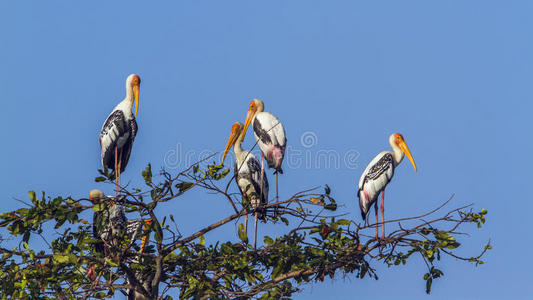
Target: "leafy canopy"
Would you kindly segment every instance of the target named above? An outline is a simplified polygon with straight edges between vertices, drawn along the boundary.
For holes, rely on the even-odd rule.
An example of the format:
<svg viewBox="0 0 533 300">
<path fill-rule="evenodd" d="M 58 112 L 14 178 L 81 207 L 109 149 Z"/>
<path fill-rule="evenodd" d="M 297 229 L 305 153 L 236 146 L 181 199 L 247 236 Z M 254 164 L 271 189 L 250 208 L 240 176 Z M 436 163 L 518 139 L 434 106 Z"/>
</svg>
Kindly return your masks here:
<svg viewBox="0 0 533 300">
<path fill-rule="evenodd" d="M 30 191 L 27 207 L 0 214 L 0 227 L 5 227 L 0 251 L 0 297 L 5 298 L 104 298 L 134 290 L 140 295 L 153 299 L 193 298 L 272 298 L 289 297 L 300 290 L 300 283 L 322 281 L 325 277 L 350 276 L 361 278 L 369 276 L 378 280 L 378 275 L 371 265 L 380 262 L 392 267 L 405 265 L 413 255 L 421 255 L 428 268 L 423 277 L 426 283 L 426 292 L 430 293 L 433 281 L 445 274 L 436 266 L 443 257 L 448 256 L 478 265 L 483 263 L 481 256 L 491 248 L 489 241 L 477 256 L 461 257 L 455 253 L 461 245 L 457 237 L 464 225 L 471 224 L 481 227 L 485 222 L 486 209 L 475 213 L 470 205 L 442 213 L 443 208 L 451 199 L 435 209 L 421 216 L 387 221 L 390 225 L 401 224 L 384 239 L 374 239 L 375 224 L 360 224 L 343 217 L 329 187 L 300 191 L 288 198 L 266 205 L 267 215 L 266 221 L 279 226 L 280 236 L 266 236 L 256 249 L 249 241 L 242 222 L 243 216 L 254 214 L 248 200 L 229 192 L 231 180 L 225 183 L 221 180 L 227 177 L 230 171 L 217 164 L 205 165 L 200 162 L 176 174 L 162 170 L 157 177 L 161 182 L 155 182 L 150 165 L 141 173 L 146 187 L 121 190 L 121 197 L 112 200 L 125 206 L 129 216 L 138 215 L 153 222 L 141 232 L 150 237 L 144 252 L 139 252 L 139 241 L 131 241 L 126 234 L 116 237 L 120 242 L 107 244 L 107 253 L 95 252 L 95 244 L 101 241 L 92 236 L 92 224 L 79 216 L 86 210 L 100 211 L 106 207 L 86 200 L 60 196 L 53 198 Z M 208 195 L 227 202 L 233 212 L 196 232 L 182 233 L 172 214 L 158 215 L 153 213 L 160 203 L 174 201 L 192 189 L 204 190 Z M 231 226 L 236 222 L 240 223 L 234 240 L 206 242 L 204 235 L 222 226 Z M 106 170 L 101 170 L 96 182 L 112 182 L 113 176 Z M 90 268 L 94 268 L 97 279 L 87 275 Z M 41 238 L 47 242 L 44 248 Z"/>
</svg>

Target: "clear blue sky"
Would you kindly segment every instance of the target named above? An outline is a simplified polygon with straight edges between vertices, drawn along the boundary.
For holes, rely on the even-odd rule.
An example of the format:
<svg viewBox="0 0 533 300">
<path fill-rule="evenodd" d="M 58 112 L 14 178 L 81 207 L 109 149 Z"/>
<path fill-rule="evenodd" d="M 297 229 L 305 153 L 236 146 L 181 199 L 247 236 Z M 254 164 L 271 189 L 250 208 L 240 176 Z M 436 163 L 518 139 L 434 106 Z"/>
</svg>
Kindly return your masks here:
<svg viewBox="0 0 533 300">
<path fill-rule="evenodd" d="M 533 244 L 529 222 L 533 204 L 530 194 L 533 145 L 531 141 L 531 119 L 533 88 L 533 3 L 526 1 L 382 1 L 370 4 L 352 1 L 225 1 L 147 2 L 136 1 L 1 1 L 0 6 L 0 108 L 3 211 L 21 206 L 14 198 L 27 199 L 27 190 L 46 191 L 52 195 L 87 196 L 89 190 L 98 186 L 111 194 L 112 186 L 93 183 L 100 164 L 97 137 L 102 124 L 112 108 L 124 97 L 124 80 L 133 71 L 142 77 L 138 134 L 124 178 L 139 186 L 140 170 L 149 162 L 157 169 L 180 166 L 185 152 L 221 151 L 225 145 L 232 122 L 243 121 L 250 99 L 263 98 L 267 110 L 278 116 L 285 125 L 290 147 L 304 159 L 316 159 L 320 150 L 333 150 L 340 155 L 358 153 L 356 164 L 288 166 L 280 180 L 280 194 L 285 197 L 301 189 L 328 183 L 351 219 L 360 220 L 355 187 L 364 167 L 378 152 L 388 149 L 388 134 L 402 132 L 420 169 L 416 174 L 408 163 L 401 164 L 387 191 L 386 218 L 412 216 L 431 209 L 455 193 L 453 207 L 474 202 L 477 209 L 488 208 L 488 224 L 481 230 L 467 228 L 473 235 L 461 238 L 463 255 L 475 254 L 490 237 L 495 247 L 486 257 L 486 264 L 478 267 L 446 258 L 440 265 L 446 276 L 434 284 L 431 299 L 524 299 L 533 295 L 531 261 L 526 256 Z M 310 285 L 297 299 L 354 299 L 428 299 L 424 292 L 424 263 L 415 259 L 404 268 L 390 269 L 376 262 L 379 280 L 347 278 Z M 223 199 L 192 194 L 167 206 L 163 212 L 172 212 L 185 234 L 230 212 Z M 235 239 L 232 225 L 206 238 Z M 305 149 L 300 136 L 312 131 L 313 144 Z M 249 134 L 245 147 L 249 149 L 252 139 Z M 277 230 L 265 226 L 260 232 Z"/>
</svg>

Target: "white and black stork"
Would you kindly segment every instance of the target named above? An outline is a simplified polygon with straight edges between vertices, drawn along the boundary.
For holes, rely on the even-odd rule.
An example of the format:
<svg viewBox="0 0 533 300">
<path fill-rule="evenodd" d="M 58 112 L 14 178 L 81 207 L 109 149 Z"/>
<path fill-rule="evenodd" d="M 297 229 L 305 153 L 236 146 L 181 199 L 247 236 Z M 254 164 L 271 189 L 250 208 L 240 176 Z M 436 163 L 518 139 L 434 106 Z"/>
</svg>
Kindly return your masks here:
<svg viewBox="0 0 533 300">
<path fill-rule="evenodd" d="M 102 205 L 102 208 L 93 214 L 93 236 L 100 241 L 95 246 L 97 252 L 106 254 L 107 245 L 118 246 L 118 238 L 122 237 L 125 233 L 129 238 L 131 243 L 135 242 L 138 236 L 142 231 L 142 227 L 143 223 L 142 219 L 136 219 L 128 220 L 126 216 L 124 207 L 120 202 L 120 200 L 110 196 L 105 196 L 103 192 L 99 190 L 92 190 L 89 195 L 89 200 L 95 205 Z"/>
<path fill-rule="evenodd" d="M 230 136 L 225 149 L 222 161 L 223 164 L 230 148 L 233 147 L 235 157 L 234 176 L 240 191 L 243 197 L 248 200 L 251 206 L 255 210 L 254 217 L 254 247 L 256 246 L 257 236 L 257 223 L 258 219 L 264 220 L 265 213 L 261 206 L 268 204 L 269 183 L 265 176 L 261 183 L 261 167 L 255 155 L 248 151 L 244 151 L 241 146 L 246 133 L 243 129 L 243 124 L 237 121 L 232 127 Z M 246 213 L 245 218 L 245 232 L 247 232 L 248 217 Z"/>
<path fill-rule="evenodd" d="M 276 201 L 278 201 L 278 173 L 283 174 L 282 166 L 286 145 L 286 141 L 285 131 L 283 126 L 279 119 L 269 112 L 264 112 L 264 102 L 258 99 L 254 99 L 250 103 L 244 126 L 244 135 L 246 132 L 249 125 L 253 122 L 254 135 L 261 151 L 261 178 L 264 178 L 263 156 L 267 160 L 268 166 L 275 169 L 276 183 Z"/>
<path fill-rule="evenodd" d="M 141 232 L 143 223 L 142 219 L 138 219 L 128 220 L 125 213 L 124 207 L 116 198 L 109 196 L 105 196 L 102 191 L 96 189 L 89 192 L 89 200 L 95 205 L 102 205 L 101 209 L 93 213 L 93 237 L 99 241 L 95 243 L 95 248 L 96 252 L 100 253 L 107 257 L 109 253 L 109 247 L 116 247 L 120 245 L 120 240 L 124 237 L 128 237 L 130 241 L 129 247 L 134 243 Z M 93 281 L 96 277 L 94 264 L 90 264 L 88 271 L 88 275 Z M 141 244 L 141 251 L 145 245 Z"/>
<path fill-rule="evenodd" d="M 386 187 L 393 177 L 396 166 L 400 164 L 406 154 L 413 166 L 416 173 L 417 168 L 410 151 L 402 135 L 398 133 L 394 133 L 389 138 L 389 142 L 394 152 L 388 151 L 384 151 L 377 155 L 368 165 L 360 178 L 358 194 L 362 218 L 366 220 L 370 207 L 375 204 L 376 228 L 376 240 L 378 237 L 378 210 L 377 199 L 380 193 L 382 193 L 381 205 L 382 225 L 382 238 L 385 239 L 384 218 L 384 196 Z"/>
<path fill-rule="evenodd" d="M 101 163 L 104 168 L 113 169 L 115 174 L 116 182 L 117 195 L 120 195 L 120 175 L 125 169 L 129 160 L 134 140 L 137 133 L 137 124 L 135 118 L 138 112 L 139 102 L 139 89 L 141 80 L 137 74 L 132 74 L 127 77 L 126 84 L 126 97 L 113 110 L 107 118 L 100 132 L 99 141 L 101 148 Z M 133 115 L 132 110 L 135 101 L 135 115 Z"/>
</svg>

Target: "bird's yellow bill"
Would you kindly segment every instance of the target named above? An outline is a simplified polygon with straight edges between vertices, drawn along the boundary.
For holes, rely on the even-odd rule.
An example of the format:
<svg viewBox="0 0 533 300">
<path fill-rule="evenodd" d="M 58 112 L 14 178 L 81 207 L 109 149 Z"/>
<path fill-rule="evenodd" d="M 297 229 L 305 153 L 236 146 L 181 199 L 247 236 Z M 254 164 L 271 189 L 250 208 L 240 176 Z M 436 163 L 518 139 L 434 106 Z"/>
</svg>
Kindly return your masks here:
<svg viewBox="0 0 533 300">
<path fill-rule="evenodd" d="M 222 160 L 222 165 L 223 165 L 228 152 L 235 143 L 240 133 L 240 129 L 242 125 L 242 124 L 237 122 L 233 125 L 230 136 L 227 143 L 226 148 L 225 148 Z"/>
<path fill-rule="evenodd" d="M 408 158 L 411 162 L 414 168 L 415 172 L 417 171 L 417 168 L 411 153 L 407 145 L 403 139 L 398 143 L 398 145 L 402 151 L 406 154 Z"/>
<path fill-rule="evenodd" d="M 243 133 L 243 139 L 246 134 L 248 128 L 251 122 L 255 116 L 257 110 L 251 107 L 250 107 L 247 113 L 243 130 L 242 135 Z"/>
<path fill-rule="evenodd" d="M 135 115 L 139 114 L 138 113 L 139 103 L 139 85 L 135 85 L 134 84 L 133 89 L 135 104 Z"/>
</svg>

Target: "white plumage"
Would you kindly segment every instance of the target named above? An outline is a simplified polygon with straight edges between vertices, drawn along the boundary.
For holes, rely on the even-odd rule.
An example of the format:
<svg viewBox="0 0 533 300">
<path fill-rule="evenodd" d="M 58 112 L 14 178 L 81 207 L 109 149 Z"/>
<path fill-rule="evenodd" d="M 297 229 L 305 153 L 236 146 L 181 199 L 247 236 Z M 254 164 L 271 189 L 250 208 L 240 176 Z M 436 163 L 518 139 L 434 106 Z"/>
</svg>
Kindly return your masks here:
<svg viewBox="0 0 533 300">
<path fill-rule="evenodd" d="M 234 170 L 235 178 L 241 194 L 249 200 L 252 208 L 257 209 L 268 203 L 269 184 L 266 176 L 263 177 L 263 184 L 261 190 L 261 167 L 259 162 L 255 156 L 251 152 L 235 150 L 237 143 L 234 148 L 236 158 Z M 264 214 L 260 209 L 258 212 L 258 218 L 263 220 Z"/>
<path fill-rule="evenodd" d="M 359 181 L 358 190 L 359 204 L 363 220 L 366 220 L 369 211 L 372 205 L 375 205 L 376 213 L 376 223 L 378 222 L 377 201 L 379 194 L 383 193 L 381 209 L 382 217 L 382 230 L 384 238 L 384 192 L 387 185 L 393 177 L 396 166 L 400 164 L 406 154 L 412 163 L 416 172 L 416 165 L 408 148 L 401 134 L 395 133 L 388 138 L 393 151 L 384 151 L 377 155 L 369 164 L 364 171 Z M 376 239 L 377 237 L 377 225 L 376 227 Z"/>
<path fill-rule="evenodd" d="M 222 163 L 223 164 L 230 148 L 232 147 L 235 155 L 234 175 L 241 194 L 250 201 L 252 208 L 256 209 L 260 208 L 260 206 L 268 203 L 269 184 L 266 175 L 261 180 L 261 166 L 255 155 L 248 151 L 244 151 L 242 148 L 242 144 L 245 134 L 242 123 L 236 122 L 232 127 L 231 134 L 224 152 Z M 262 211 L 257 211 L 260 213 L 260 217 L 262 217 Z"/>
<path fill-rule="evenodd" d="M 138 92 L 140 83 L 140 79 L 138 75 L 130 74 L 126 81 L 126 98 L 118 104 L 109 115 L 103 125 L 100 133 L 99 140 L 101 148 L 101 162 L 103 167 L 121 172 L 124 171 L 129 160 L 133 144 L 137 131 L 137 124 L 132 111 L 134 100 L 136 105 L 136 114 L 138 109 Z M 115 170 L 118 164 L 120 165 L 120 170 Z M 114 160 L 117 155 L 117 161 Z"/>
<path fill-rule="evenodd" d="M 142 227 L 143 223 L 142 219 L 136 219 L 128 220 L 125 213 L 124 207 L 120 202 L 120 200 L 110 196 L 105 196 L 101 190 L 92 190 L 89 195 L 89 198 L 95 205 L 100 204 L 104 207 L 99 211 L 94 213 L 93 218 L 93 236 L 101 241 L 94 246 L 98 252 L 104 253 L 105 244 L 111 244 L 113 240 L 127 236 L 130 241 L 130 246 L 135 242 L 142 231 Z"/>
<path fill-rule="evenodd" d="M 250 103 L 244 126 L 244 132 L 245 134 L 250 124 L 253 123 L 254 135 L 262 153 L 267 162 L 269 167 L 275 169 L 275 173 L 283 173 L 281 166 L 283 161 L 286 144 L 286 138 L 285 131 L 282 124 L 277 117 L 268 112 L 264 112 L 264 103 L 258 99 L 254 99 Z"/>
<path fill-rule="evenodd" d="M 230 148 L 233 147 L 235 157 L 234 176 L 243 198 L 250 202 L 251 207 L 255 210 L 254 217 L 255 230 L 254 239 L 254 246 L 255 246 L 257 235 L 257 219 L 264 219 L 265 213 L 261 207 L 268 203 L 269 184 L 266 176 L 261 177 L 261 165 L 255 156 L 250 152 L 242 150 L 241 145 L 245 135 L 242 123 L 236 122 L 232 127 L 231 134 L 225 149 L 221 164 L 223 164 Z M 245 231 L 247 231 L 247 213 L 245 216 Z"/>
<path fill-rule="evenodd" d="M 254 135 L 259 146 L 270 168 L 274 168 L 278 172 L 283 173 L 281 166 L 283 161 L 286 143 L 285 131 L 282 124 L 277 117 L 268 112 L 260 112 L 255 115 L 255 117 L 253 121 Z"/>
<path fill-rule="evenodd" d="M 366 215 L 371 207 L 376 201 L 379 195 L 390 181 L 394 174 L 395 162 L 394 164 L 393 153 L 390 151 L 384 151 L 379 154 L 369 163 L 359 181 L 359 189 L 358 193 L 361 212 L 364 221 L 366 219 Z"/>
</svg>

